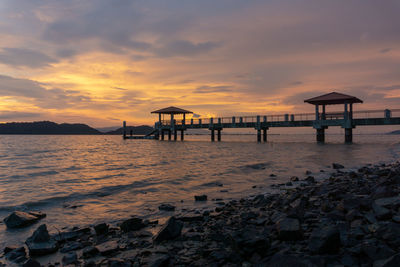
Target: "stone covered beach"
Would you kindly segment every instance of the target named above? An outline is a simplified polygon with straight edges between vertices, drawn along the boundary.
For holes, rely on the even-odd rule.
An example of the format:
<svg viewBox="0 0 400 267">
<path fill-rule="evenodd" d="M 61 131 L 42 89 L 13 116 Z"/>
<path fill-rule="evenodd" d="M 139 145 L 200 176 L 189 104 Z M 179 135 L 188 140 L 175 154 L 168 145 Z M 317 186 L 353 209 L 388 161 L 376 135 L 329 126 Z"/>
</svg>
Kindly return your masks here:
<svg viewBox="0 0 400 267">
<path fill-rule="evenodd" d="M 1 249 L 0 266 L 40 266 L 40 263 L 47 266 L 386 266 L 400 266 L 400 164 L 397 162 L 392 164 L 368 165 L 355 171 L 344 170 L 340 164 L 332 164 L 334 170 L 328 179 L 317 180 L 308 173 L 303 177 L 292 177 L 290 182 L 273 186 L 276 193 L 264 194 L 223 203 L 223 200 L 218 200 L 220 205 L 213 210 L 203 212 L 183 213 L 170 204 L 163 204 L 159 208 L 172 214 L 165 223 L 149 220 L 144 220 L 137 215 L 111 226 L 106 222 L 85 228 L 77 229 L 50 235 L 45 224 L 40 224 L 43 213 L 33 212 L 29 213 L 15 212 L 5 219 L 4 223 L 9 227 L 37 227 L 36 231 L 25 242 L 26 246 L 21 247 L 10 245 Z M 196 196 L 196 201 L 207 201 L 207 196 Z"/>
</svg>

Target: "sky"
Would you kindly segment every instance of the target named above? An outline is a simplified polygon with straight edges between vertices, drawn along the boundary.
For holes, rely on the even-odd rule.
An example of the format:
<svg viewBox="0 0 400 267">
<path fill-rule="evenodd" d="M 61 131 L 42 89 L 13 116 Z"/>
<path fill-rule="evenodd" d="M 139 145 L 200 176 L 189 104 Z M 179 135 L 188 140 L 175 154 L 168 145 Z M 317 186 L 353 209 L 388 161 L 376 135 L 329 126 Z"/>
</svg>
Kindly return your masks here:
<svg viewBox="0 0 400 267">
<path fill-rule="evenodd" d="M 400 0 L 342 0 L 329 1 L 313 0 L 201 0 L 27 0 L 0 0 L 0 122 L 49 120 L 57 122 L 84 123 L 97 127 L 120 125 L 124 119 L 131 125 L 152 124 L 157 118 L 149 112 L 168 106 L 175 106 L 191 110 L 199 117 L 313 112 L 313 106 L 303 103 L 304 99 L 333 91 L 345 93 L 361 98 L 365 103 L 354 106 L 356 110 L 369 109 L 400 108 Z M 328 107 L 334 111 L 342 107 Z"/>
</svg>

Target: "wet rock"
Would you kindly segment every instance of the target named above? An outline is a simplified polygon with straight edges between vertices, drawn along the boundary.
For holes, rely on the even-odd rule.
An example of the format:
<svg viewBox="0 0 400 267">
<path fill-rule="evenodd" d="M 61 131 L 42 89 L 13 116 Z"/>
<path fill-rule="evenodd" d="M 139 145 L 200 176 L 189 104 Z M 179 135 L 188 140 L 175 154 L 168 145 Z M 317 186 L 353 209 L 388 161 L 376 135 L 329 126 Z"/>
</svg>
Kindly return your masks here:
<svg viewBox="0 0 400 267">
<path fill-rule="evenodd" d="M 109 225 L 105 223 L 100 223 L 102 224 L 98 224 L 94 226 L 94 229 L 96 233 L 96 235 L 103 235 L 108 233 L 109 229 Z"/>
<path fill-rule="evenodd" d="M 375 262 L 374 263 L 374 267 L 398 267 L 400 262 L 400 253 L 399 253 L 387 259 Z"/>
<path fill-rule="evenodd" d="M 146 225 L 144 224 L 142 219 L 134 217 L 134 218 L 129 219 L 124 221 L 120 226 L 121 230 L 125 232 L 134 231 L 140 230 L 141 229 L 145 227 Z"/>
<path fill-rule="evenodd" d="M 292 176 L 290 179 L 290 181 L 294 182 L 299 181 L 299 178 L 296 176 Z"/>
<path fill-rule="evenodd" d="M 170 204 L 166 203 L 159 205 L 158 209 L 160 210 L 167 211 L 174 211 L 176 207 Z"/>
<path fill-rule="evenodd" d="M 194 197 L 195 201 L 207 201 L 207 195 L 197 195 L 195 196 Z"/>
<path fill-rule="evenodd" d="M 49 232 L 48 234 L 47 226 L 43 223 L 32 235 L 32 236 L 27 239 L 25 243 L 28 247 L 30 255 L 38 256 L 41 255 L 45 255 L 53 253 L 57 251 L 58 249 L 58 245 L 56 241 L 50 237 Z"/>
<path fill-rule="evenodd" d="M 65 253 L 81 249 L 84 247 L 82 243 L 81 242 L 77 242 L 73 241 L 71 242 L 69 242 L 64 245 L 65 246 L 60 249 L 60 252 Z"/>
<path fill-rule="evenodd" d="M 332 163 L 332 168 L 335 169 L 344 169 L 344 166 L 338 163 Z"/>
<path fill-rule="evenodd" d="M 111 240 L 96 246 L 96 248 L 100 253 L 101 255 L 106 256 L 111 254 L 119 250 L 119 245 L 117 241 L 115 240 Z"/>
<path fill-rule="evenodd" d="M 326 226 L 326 227 L 315 229 L 311 234 L 308 245 L 309 249 L 312 253 L 321 254 L 332 254 L 336 253 L 340 250 L 341 244 L 340 233 L 338 228 L 334 226 Z"/>
<path fill-rule="evenodd" d="M 67 254 L 63 256 L 62 261 L 63 265 L 67 265 L 74 264 L 78 262 L 78 257 L 76 253 L 74 252 L 71 252 L 67 253 Z"/>
<path fill-rule="evenodd" d="M 270 246 L 270 242 L 267 233 L 254 229 L 248 227 L 240 231 L 234 233 L 231 237 L 234 243 L 234 248 L 248 258 L 255 253 L 257 253 L 262 256 L 266 256 L 269 251 Z"/>
<path fill-rule="evenodd" d="M 27 260 L 22 266 L 23 267 L 41 267 L 41 264 L 37 261 L 31 258 Z"/>
<path fill-rule="evenodd" d="M 129 262 L 131 261 L 126 261 L 121 259 L 115 258 L 110 258 L 112 259 L 108 259 L 108 266 L 111 267 L 130 267 L 133 265 Z"/>
<path fill-rule="evenodd" d="M 3 251 L 4 253 L 5 254 L 6 254 L 18 248 L 17 246 L 6 246 Z"/>
<path fill-rule="evenodd" d="M 158 233 L 154 238 L 154 242 L 160 242 L 177 238 L 181 233 L 182 227 L 183 229 L 183 223 L 175 219 L 175 217 L 171 217 L 161 229 Z"/>
<path fill-rule="evenodd" d="M 82 257 L 86 259 L 96 256 L 99 252 L 99 251 L 96 247 L 90 246 L 85 248 L 84 248 L 82 252 Z"/>
<path fill-rule="evenodd" d="M 309 176 L 304 180 L 307 182 L 311 183 L 315 183 L 315 178 L 313 176 Z"/>
<path fill-rule="evenodd" d="M 7 260 L 15 262 L 22 262 L 26 260 L 26 252 L 24 247 L 18 247 L 20 248 L 16 248 L 12 249 L 12 248 L 7 249 L 6 247 L 5 251 L 9 251 L 7 253 L 5 252 L 5 255 Z M 9 250 L 10 249 L 12 250 Z"/>
<path fill-rule="evenodd" d="M 166 254 L 153 254 L 148 261 L 148 266 L 151 267 L 159 267 L 168 266 L 170 260 L 170 256 Z"/>
<path fill-rule="evenodd" d="M 290 218 L 285 218 L 277 222 L 276 226 L 278 233 L 278 237 L 280 240 L 287 241 L 292 241 L 299 240 L 303 238 L 303 232 L 298 219 Z"/>
<path fill-rule="evenodd" d="M 382 206 L 378 205 L 375 202 L 372 206 L 375 216 L 378 220 L 386 220 L 391 218 L 392 216 L 392 212 L 388 209 Z"/>
<path fill-rule="evenodd" d="M 83 236 L 91 232 L 91 229 L 87 227 L 88 228 L 84 228 L 72 231 L 58 233 L 52 237 L 53 239 L 59 242 L 63 242 L 67 241 L 74 240 Z"/>
<path fill-rule="evenodd" d="M 46 215 L 40 212 L 29 212 L 15 211 L 12 213 L 7 217 L 3 220 L 7 227 L 8 228 L 20 228 L 25 227 L 31 225 L 35 223 L 39 220 L 45 217 Z"/>
</svg>

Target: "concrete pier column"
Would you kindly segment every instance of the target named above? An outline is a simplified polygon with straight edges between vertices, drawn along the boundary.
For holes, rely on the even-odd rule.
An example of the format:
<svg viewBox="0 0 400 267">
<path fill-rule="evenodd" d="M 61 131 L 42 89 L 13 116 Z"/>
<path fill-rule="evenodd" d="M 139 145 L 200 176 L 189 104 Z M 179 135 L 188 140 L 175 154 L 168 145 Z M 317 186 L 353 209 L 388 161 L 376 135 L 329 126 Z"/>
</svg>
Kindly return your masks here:
<svg viewBox="0 0 400 267">
<path fill-rule="evenodd" d="M 168 132 L 168 139 L 170 142 L 171 138 L 171 132 L 172 134 L 171 129 L 169 129 Z"/>
<path fill-rule="evenodd" d="M 215 131 L 213 128 L 211 131 L 211 141 L 214 142 L 215 140 Z"/>
<path fill-rule="evenodd" d="M 259 128 L 257 131 L 257 142 L 261 142 L 261 131 Z"/>
<path fill-rule="evenodd" d="M 174 129 L 174 141 L 177 141 L 177 131 L 178 130 Z"/>
<path fill-rule="evenodd" d="M 220 141 L 221 141 L 221 129 L 218 129 L 217 132 L 217 140 Z"/>
<path fill-rule="evenodd" d="M 325 142 L 325 129 L 321 128 L 322 129 L 317 129 L 317 134 L 316 136 L 317 142 Z"/>
<path fill-rule="evenodd" d="M 345 143 L 352 143 L 353 136 L 352 134 L 352 130 L 354 129 L 350 128 L 345 128 Z"/>
<path fill-rule="evenodd" d="M 266 142 L 267 142 L 267 129 L 263 129 L 263 141 Z"/>
<path fill-rule="evenodd" d="M 181 141 L 185 140 L 184 139 L 184 130 L 181 130 Z"/>
</svg>

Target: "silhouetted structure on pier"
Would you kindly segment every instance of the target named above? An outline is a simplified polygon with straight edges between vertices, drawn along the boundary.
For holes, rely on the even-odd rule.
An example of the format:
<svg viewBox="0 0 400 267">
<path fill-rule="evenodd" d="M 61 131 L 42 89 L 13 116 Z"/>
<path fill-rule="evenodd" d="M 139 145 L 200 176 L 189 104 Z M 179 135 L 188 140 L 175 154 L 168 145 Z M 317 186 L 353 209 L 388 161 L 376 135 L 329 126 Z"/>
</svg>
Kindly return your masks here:
<svg viewBox="0 0 400 267">
<path fill-rule="evenodd" d="M 353 129 L 357 126 L 376 125 L 400 125 L 400 109 L 396 109 L 357 111 L 353 111 L 353 104 L 358 103 L 363 103 L 363 101 L 353 96 L 334 92 L 305 100 L 304 102 L 315 105 L 315 113 L 272 115 L 243 116 L 239 117 L 197 118 L 186 119 L 186 114 L 190 114 L 194 112 L 174 107 L 169 107 L 151 112 L 159 115 L 159 120 L 155 124 L 155 129 L 151 138 L 164 140 L 164 133 L 168 132 L 168 139 L 171 140 L 172 132 L 174 135 L 174 140 L 177 140 L 177 132 L 181 130 L 181 140 L 184 140 L 184 131 L 188 129 L 209 129 L 211 133 L 211 141 L 215 141 L 215 131 L 217 131 L 217 140 L 221 142 L 221 133 L 224 128 L 254 128 L 257 132 L 257 141 L 260 142 L 262 138 L 265 143 L 267 140 L 267 132 L 270 127 L 313 127 L 316 131 L 316 138 L 318 142 L 325 142 L 325 129 L 332 126 L 339 126 L 345 129 L 345 142 L 352 142 Z M 326 105 L 338 105 L 343 103 L 344 107 L 344 112 L 326 112 Z M 164 115 L 170 115 L 169 120 L 165 120 Z M 182 115 L 182 118 L 177 120 L 175 115 Z M 150 139 L 149 134 L 142 139 Z M 133 140 L 141 137 L 132 137 Z M 391 116 L 396 113 L 399 116 Z M 124 138 L 131 139 L 125 135 Z"/>
</svg>

